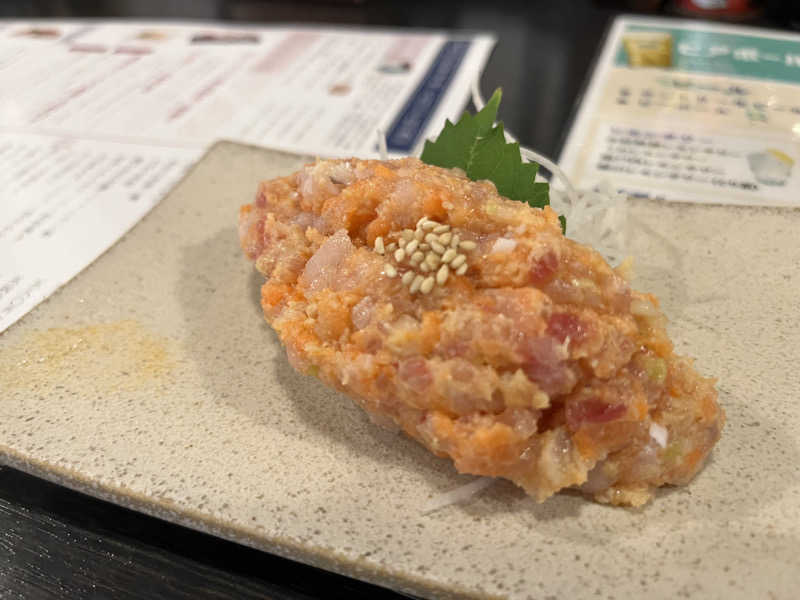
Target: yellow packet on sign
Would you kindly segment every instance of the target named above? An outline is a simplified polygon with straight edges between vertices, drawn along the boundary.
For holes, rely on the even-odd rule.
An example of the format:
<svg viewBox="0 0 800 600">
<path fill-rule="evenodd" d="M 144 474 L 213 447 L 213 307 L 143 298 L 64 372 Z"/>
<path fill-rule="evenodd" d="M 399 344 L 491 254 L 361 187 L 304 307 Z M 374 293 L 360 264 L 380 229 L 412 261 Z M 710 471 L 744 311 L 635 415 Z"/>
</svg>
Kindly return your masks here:
<svg viewBox="0 0 800 600">
<path fill-rule="evenodd" d="M 672 37 L 670 33 L 652 31 L 654 32 L 636 32 L 626 33 L 623 37 L 623 43 L 628 56 L 629 65 L 633 67 L 672 67 Z"/>
</svg>

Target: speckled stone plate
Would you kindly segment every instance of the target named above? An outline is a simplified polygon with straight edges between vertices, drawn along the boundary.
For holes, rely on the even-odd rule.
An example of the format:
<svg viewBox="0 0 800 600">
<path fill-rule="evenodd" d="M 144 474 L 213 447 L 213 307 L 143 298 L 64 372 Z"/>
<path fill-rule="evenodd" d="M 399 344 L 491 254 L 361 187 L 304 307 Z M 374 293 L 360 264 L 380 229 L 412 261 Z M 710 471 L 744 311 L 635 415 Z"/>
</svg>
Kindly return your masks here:
<svg viewBox="0 0 800 600">
<path fill-rule="evenodd" d="M 42 305 L 0 336 L 0 460 L 28 472 L 153 515 L 304 562 L 397 589 L 434 597 L 587 598 L 796 598 L 800 584 L 800 370 L 800 269 L 800 211 L 638 203 L 630 211 L 630 249 L 637 259 L 637 287 L 660 295 L 679 351 L 696 356 L 700 372 L 716 375 L 729 422 L 710 463 L 689 487 L 665 489 L 643 510 L 610 508 L 566 492 L 538 505 L 509 483 L 497 482 L 465 503 L 424 515 L 422 509 L 431 497 L 470 481 L 405 437 L 377 428 L 346 398 L 293 371 L 257 305 L 261 278 L 239 251 L 236 229 L 237 207 L 252 198 L 259 180 L 289 173 L 305 162 L 303 158 L 230 143 L 217 144 L 158 207 L 108 252 Z"/>
</svg>

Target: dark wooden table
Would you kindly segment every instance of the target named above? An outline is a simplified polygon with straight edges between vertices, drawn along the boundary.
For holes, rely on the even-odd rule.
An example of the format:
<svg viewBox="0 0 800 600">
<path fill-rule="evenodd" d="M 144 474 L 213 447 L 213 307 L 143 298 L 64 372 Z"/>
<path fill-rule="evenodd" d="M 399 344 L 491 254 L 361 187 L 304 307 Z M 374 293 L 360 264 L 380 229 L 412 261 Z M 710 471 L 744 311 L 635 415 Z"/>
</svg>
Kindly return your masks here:
<svg viewBox="0 0 800 600">
<path fill-rule="evenodd" d="M 8 468 L 0 467 L 0 600 L 39 598 L 257 598 L 292 599 L 329 598 L 401 598 L 398 594 L 179 527 L 76 493 Z M 206 18 L 269 23 L 278 21 L 341 23 L 495 31 L 500 39 L 481 82 L 485 95 L 498 86 L 505 88 L 500 116 L 523 143 L 556 158 L 574 108 L 610 19 L 626 9 L 625 2 L 592 2 L 588 0 L 505 2 L 370 1 L 272 2 L 205 0 L 139 0 L 29 1 L 1 0 L 0 17 L 69 17 Z M 796 9 L 793 0 L 770 2 L 759 24 L 786 27 Z M 641 1 L 632 4 L 661 4 Z"/>
</svg>

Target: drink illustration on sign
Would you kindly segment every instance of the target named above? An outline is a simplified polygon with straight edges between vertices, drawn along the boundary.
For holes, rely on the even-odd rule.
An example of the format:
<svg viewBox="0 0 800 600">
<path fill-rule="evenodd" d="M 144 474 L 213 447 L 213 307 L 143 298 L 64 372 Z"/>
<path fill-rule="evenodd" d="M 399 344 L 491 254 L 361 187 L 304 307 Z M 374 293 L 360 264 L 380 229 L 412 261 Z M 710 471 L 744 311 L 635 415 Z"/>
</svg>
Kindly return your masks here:
<svg viewBox="0 0 800 600">
<path fill-rule="evenodd" d="M 765 185 L 784 186 L 790 177 L 794 161 L 788 154 L 776 149 L 766 149 L 766 150 L 749 154 L 747 158 L 749 167 L 755 178 L 758 182 Z"/>
</svg>

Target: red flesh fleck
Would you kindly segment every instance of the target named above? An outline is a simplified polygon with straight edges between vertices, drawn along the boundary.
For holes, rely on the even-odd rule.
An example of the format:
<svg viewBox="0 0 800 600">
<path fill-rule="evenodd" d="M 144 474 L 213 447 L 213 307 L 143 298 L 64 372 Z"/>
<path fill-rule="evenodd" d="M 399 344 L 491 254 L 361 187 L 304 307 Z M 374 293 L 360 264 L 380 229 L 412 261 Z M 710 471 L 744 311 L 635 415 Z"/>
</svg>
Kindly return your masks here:
<svg viewBox="0 0 800 600">
<path fill-rule="evenodd" d="M 532 284 L 539 286 L 544 285 L 552 279 L 558 267 L 558 257 L 550 250 L 534 263 L 531 268 L 529 277 Z"/>
<path fill-rule="evenodd" d="M 568 336 L 574 342 L 583 339 L 587 332 L 585 326 L 577 316 L 567 313 L 556 313 L 551 316 L 548 322 L 547 333 L 556 339 L 563 343 Z"/>
<path fill-rule="evenodd" d="M 542 390 L 549 394 L 568 391 L 572 383 L 572 375 L 566 363 L 562 359 L 560 354 L 559 345 L 552 337 L 547 336 L 525 340 L 520 349 L 524 362 L 521 367 L 529 379 L 537 383 Z"/>
<path fill-rule="evenodd" d="M 574 431 L 586 424 L 601 424 L 616 420 L 622 416 L 627 412 L 627 408 L 625 404 L 611 404 L 598 400 L 594 399 L 581 402 L 568 403 L 565 410 L 567 423 L 570 429 Z"/>
<path fill-rule="evenodd" d="M 414 391 L 418 393 L 422 393 L 430 386 L 433 381 L 433 377 L 424 359 L 420 357 L 413 357 L 400 362 L 398 370 L 398 375 L 405 384 Z"/>
</svg>

